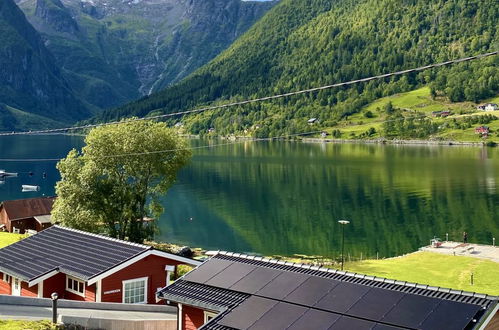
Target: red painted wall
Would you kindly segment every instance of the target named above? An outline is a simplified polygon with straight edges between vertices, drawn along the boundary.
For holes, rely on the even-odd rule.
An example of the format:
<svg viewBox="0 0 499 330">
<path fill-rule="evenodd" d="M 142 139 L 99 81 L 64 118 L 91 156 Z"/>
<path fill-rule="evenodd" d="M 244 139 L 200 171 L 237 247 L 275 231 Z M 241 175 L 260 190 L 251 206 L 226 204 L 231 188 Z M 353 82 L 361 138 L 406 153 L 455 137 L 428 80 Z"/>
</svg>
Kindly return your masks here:
<svg viewBox="0 0 499 330">
<path fill-rule="evenodd" d="M 50 298 L 53 292 L 58 292 L 59 298 L 64 299 L 74 300 L 81 301 L 90 301 L 94 303 L 96 295 L 96 288 L 95 284 L 90 286 L 85 285 L 85 297 L 66 291 L 66 274 L 59 273 L 45 280 L 43 286 L 43 297 Z"/>
<path fill-rule="evenodd" d="M 63 298 L 64 300 L 65 288 L 65 274 L 59 273 L 43 281 L 43 297 L 46 298 L 50 298 L 52 293 L 56 292 L 62 300 Z"/>
<path fill-rule="evenodd" d="M 28 283 L 23 281 L 22 283 L 21 281 L 21 296 L 30 297 L 38 297 L 38 285 L 35 285 L 30 288 L 29 286 L 28 288 Z"/>
<path fill-rule="evenodd" d="M 6 295 L 10 295 L 11 293 L 11 284 L 4 281 L 3 280 L 3 273 L 0 272 L 0 294 Z"/>
<path fill-rule="evenodd" d="M 5 210 L 2 205 L 0 213 L 0 224 L 5 224 L 6 226 L 6 231 L 11 231 L 10 225 L 10 221 L 8 221 L 8 216 Z"/>
<path fill-rule="evenodd" d="M 183 305 L 182 307 L 182 311 L 183 329 L 186 330 L 195 330 L 202 326 L 204 323 L 204 311 L 201 309 L 196 308 L 189 306 Z"/>
<path fill-rule="evenodd" d="M 157 288 L 163 288 L 166 284 L 166 276 L 165 265 L 178 265 L 180 262 L 164 258 L 157 256 L 151 255 L 117 272 L 102 280 L 102 302 L 122 302 L 123 288 L 123 281 L 137 278 L 148 277 L 148 286 L 147 290 L 148 304 L 156 304 L 155 295 Z M 111 291 L 116 291 L 120 291 L 107 294 L 104 292 Z M 161 300 L 158 304 L 165 304 Z"/>
</svg>

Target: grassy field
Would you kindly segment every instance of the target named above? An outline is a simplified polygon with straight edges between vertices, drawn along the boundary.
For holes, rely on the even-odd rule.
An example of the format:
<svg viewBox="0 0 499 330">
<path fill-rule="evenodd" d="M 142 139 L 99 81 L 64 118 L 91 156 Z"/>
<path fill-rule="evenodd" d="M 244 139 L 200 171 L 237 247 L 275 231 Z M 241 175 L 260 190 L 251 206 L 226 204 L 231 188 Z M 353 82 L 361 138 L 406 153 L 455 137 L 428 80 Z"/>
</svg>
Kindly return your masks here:
<svg viewBox="0 0 499 330">
<path fill-rule="evenodd" d="M 429 87 L 425 87 L 405 93 L 397 94 L 379 99 L 366 106 L 358 113 L 354 114 L 339 122 L 337 126 L 326 129 L 330 133 L 333 129 L 338 129 L 342 132 L 341 139 L 359 138 L 359 135 L 365 132 L 372 127 L 377 132 L 368 138 L 381 138 L 383 129 L 382 124 L 386 119 L 386 114 L 384 110 L 385 105 L 390 101 L 395 108 L 403 109 L 405 117 L 424 116 L 445 127 L 444 123 L 454 119 L 458 121 L 467 116 L 479 116 L 489 114 L 499 117 L 499 111 L 487 112 L 476 110 L 477 104 L 470 102 L 460 102 L 454 103 L 450 102 L 444 97 L 431 98 Z M 444 128 L 431 138 L 439 138 L 447 140 L 462 141 L 466 142 L 499 141 L 499 120 L 494 120 L 488 124 L 492 133 L 487 140 L 484 140 L 477 135 L 474 130 L 479 124 L 473 125 L 473 127 L 462 129 Z M 430 114 L 434 111 L 449 111 L 453 114 L 446 118 L 435 118 Z M 499 103 L 499 97 L 495 97 L 480 103 Z M 365 116 L 369 112 L 372 116 Z"/>
<path fill-rule="evenodd" d="M 0 248 L 2 248 L 6 246 L 16 242 L 20 240 L 26 236 L 24 235 L 17 234 L 2 232 L 0 232 Z"/>
<path fill-rule="evenodd" d="M 29 321 L 7 320 L 0 320 L 0 330 L 41 330 L 56 329 L 58 328 L 49 321 Z"/>
<path fill-rule="evenodd" d="M 430 285 L 495 295 L 499 295 L 499 263 L 471 257 L 451 256 L 428 252 L 418 252 L 402 257 L 383 260 L 369 260 L 349 263 L 345 264 L 345 269 L 352 272 L 365 274 Z M 474 280 L 474 285 L 470 285 L 470 276 L 473 272 Z"/>
</svg>

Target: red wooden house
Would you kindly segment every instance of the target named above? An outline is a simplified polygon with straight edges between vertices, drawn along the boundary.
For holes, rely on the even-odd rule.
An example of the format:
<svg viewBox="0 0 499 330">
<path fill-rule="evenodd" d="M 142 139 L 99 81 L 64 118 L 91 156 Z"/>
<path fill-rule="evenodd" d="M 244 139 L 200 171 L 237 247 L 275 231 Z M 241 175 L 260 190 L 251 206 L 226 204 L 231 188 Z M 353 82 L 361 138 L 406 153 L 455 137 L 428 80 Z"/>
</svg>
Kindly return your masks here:
<svg viewBox="0 0 499 330">
<path fill-rule="evenodd" d="M 50 216 L 55 197 L 42 197 L 38 198 L 5 201 L 0 204 L 0 225 L 4 231 L 12 232 L 16 231 L 23 233 L 27 230 L 33 230 L 40 231 L 51 226 L 51 221 Z"/>
<path fill-rule="evenodd" d="M 219 253 L 177 281 L 158 292 L 158 297 L 178 307 L 178 329 L 194 330 L 248 329 L 297 330 L 322 329 L 338 330 L 353 329 L 454 329 L 465 330 L 478 329 L 493 330 L 499 321 L 498 308 L 498 297 L 381 278 L 306 265 L 232 253 Z"/>
<path fill-rule="evenodd" d="M 199 261 L 156 250 L 149 246 L 127 242 L 81 231 L 57 226 L 53 226 L 47 229 L 4 248 L 0 250 L 0 294 L 49 298 L 53 292 L 57 292 L 60 298 L 65 299 L 97 302 L 140 303 L 157 304 L 155 292 L 167 284 L 179 264 L 200 265 Z"/>
</svg>

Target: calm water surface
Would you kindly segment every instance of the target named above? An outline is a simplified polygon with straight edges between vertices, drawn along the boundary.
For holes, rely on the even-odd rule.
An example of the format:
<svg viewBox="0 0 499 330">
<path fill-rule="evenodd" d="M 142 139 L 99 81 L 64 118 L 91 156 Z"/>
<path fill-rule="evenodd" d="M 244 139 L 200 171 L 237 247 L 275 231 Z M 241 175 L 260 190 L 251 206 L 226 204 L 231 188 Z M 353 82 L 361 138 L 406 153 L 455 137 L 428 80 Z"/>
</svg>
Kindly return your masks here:
<svg viewBox="0 0 499 330">
<path fill-rule="evenodd" d="M 345 229 L 345 250 L 354 257 L 379 255 L 383 257 L 398 255 L 412 251 L 425 244 L 434 236 L 444 238 L 447 232 L 450 239 L 461 240 L 463 230 L 468 232 L 470 241 L 491 244 L 493 236 L 499 238 L 499 148 L 424 146 L 400 146 L 311 144 L 286 142 L 245 142 L 211 149 L 196 149 L 191 164 L 179 173 L 178 182 L 164 198 L 165 213 L 158 222 L 162 233 L 156 239 L 205 248 L 265 254 L 300 254 L 338 256 L 341 243 L 341 229 L 337 223 L 338 218 L 352 221 Z M 59 178 L 54 161 L 36 162 L 8 162 L 0 160 L 0 169 L 21 173 L 19 177 L 6 180 L 0 187 L 0 200 L 32 197 L 54 194 L 54 184 Z M 70 149 L 82 147 L 82 138 L 66 136 L 25 136 L 21 137 L 0 137 L 0 158 L 63 158 Z M 21 184 L 41 185 L 40 193 L 21 193 Z M 191 145 L 196 146 L 217 142 L 192 140 Z"/>
</svg>

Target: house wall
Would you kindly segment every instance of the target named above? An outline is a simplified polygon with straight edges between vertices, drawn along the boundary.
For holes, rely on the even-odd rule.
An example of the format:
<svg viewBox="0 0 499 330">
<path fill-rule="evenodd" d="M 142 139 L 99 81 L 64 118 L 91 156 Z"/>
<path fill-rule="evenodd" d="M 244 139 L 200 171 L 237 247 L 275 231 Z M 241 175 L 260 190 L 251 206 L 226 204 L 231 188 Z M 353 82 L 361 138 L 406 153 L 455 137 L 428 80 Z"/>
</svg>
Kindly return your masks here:
<svg viewBox="0 0 499 330">
<path fill-rule="evenodd" d="M 52 293 L 57 292 L 60 299 L 66 299 L 80 301 L 84 301 L 95 302 L 96 294 L 96 285 L 94 284 L 90 286 L 85 285 L 85 297 L 66 291 L 66 274 L 59 273 L 43 281 L 43 298 L 50 298 Z"/>
<path fill-rule="evenodd" d="M 182 308 L 182 318 L 183 330 L 195 330 L 201 327 L 204 323 L 204 311 L 201 309 L 185 305 L 183 305 Z"/>
<path fill-rule="evenodd" d="M 116 302 L 121 303 L 123 299 L 123 281 L 128 280 L 145 277 L 148 277 L 147 300 L 147 304 L 161 304 L 162 302 L 156 302 L 155 293 L 158 288 L 162 288 L 166 286 L 166 276 L 165 265 L 178 265 L 180 262 L 157 256 L 151 255 L 107 277 L 102 280 L 102 291 L 101 302 Z"/>
<path fill-rule="evenodd" d="M 14 227 L 19 229 L 21 234 L 24 234 L 26 230 L 30 229 L 33 230 L 37 230 L 37 226 L 36 225 L 38 222 L 33 218 L 29 218 L 25 219 L 18 220 L 12 221 L 10 221 L 10 232 L 12 232 Z"/>
<path fill-rule="evenodd" d="M 3 273 L 0 272 L 0 294 L 6 295 L 10 295 L 11 293 L 11 284 L 4 281 L 3 280 Z"/>
<path fill-rule="evenodd" d="M 30 297 L 38 297 L 38 285 L 35 285 L 31 287 L 28 287 L 28 283 L 23 281 L 21 283 L 21 296 Z"/>
<path fill-rule="evenodd" d="M 10 228 L 10 223 L 8 220 L 8 215 L 2 205 L 0 208 L 0 224 L 5 224 L 6 228 L 6 231 L 11 231 Z"/>
</svg>

